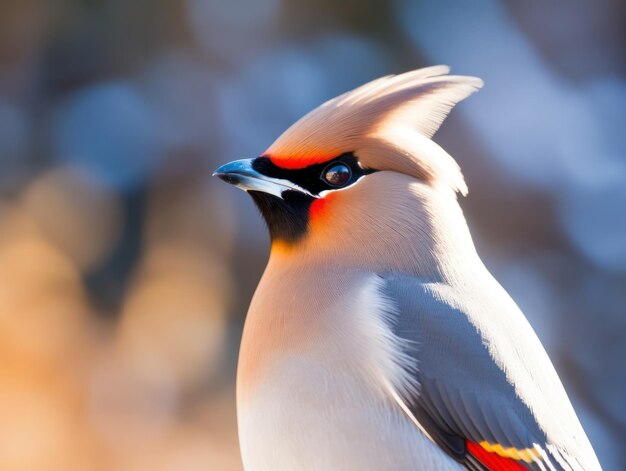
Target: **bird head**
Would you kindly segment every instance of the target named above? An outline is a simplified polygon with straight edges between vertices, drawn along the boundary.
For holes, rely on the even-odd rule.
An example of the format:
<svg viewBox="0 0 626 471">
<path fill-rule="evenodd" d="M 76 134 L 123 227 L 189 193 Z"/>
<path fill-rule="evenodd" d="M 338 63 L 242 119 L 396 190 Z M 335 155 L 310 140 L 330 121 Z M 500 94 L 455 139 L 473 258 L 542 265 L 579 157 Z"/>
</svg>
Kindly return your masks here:
<svg viewBox="0 0 626 471">
<path fill-rule="evenodd" d="M 428 202 L 423 200 L 414 208 L 410 201 L 420 200 L 420 192 L 466 193 L 467 189 L 461 171 L 452 157 L 430 139 L 454 105 L 481 87 L 483 82 L 479 78 L 447 75 L 449 69 L 445 66 L 434 66 L 394 76 L 382 77 L 328 101 L 306 115 L 290 127 L 259 157 L 231 162 L 217 169 L 213 175 L 248 192 L 264 216 L 270 232 L 273 250 L 287 252 L 307 246 L 318 251 L 328 247 L 336 252 L 341 249 L 340 240 L 360 241 L 366 245 L 368 240 L 386 238 L 385 231 L 402 232 L 402 221 L 415 226 L 407 212 L 428 212 Z"/>
</svg>

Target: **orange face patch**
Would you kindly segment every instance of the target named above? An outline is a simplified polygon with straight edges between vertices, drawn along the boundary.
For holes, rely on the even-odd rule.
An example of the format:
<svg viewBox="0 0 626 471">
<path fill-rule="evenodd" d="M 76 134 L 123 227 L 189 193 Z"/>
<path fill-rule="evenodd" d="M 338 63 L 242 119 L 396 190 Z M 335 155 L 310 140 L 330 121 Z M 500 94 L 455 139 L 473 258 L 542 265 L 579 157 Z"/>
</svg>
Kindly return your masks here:
<svg viewBox="0 0 626 471">
<path fill-rule="evenodd" d="M 309 211 L 309 227 L 314 230 L 317 225 L 324 224 L 327 220 L 331 207 L 335 204 L 339 194 L 339 192 L 331 192 L 322 197 L 315 200 L 311 205 Z"/>
<path fill-rule="evenodd" d="M 310 220 L 317 219 L 322 216 L 328 203 L 327 199 L 324 197 L 315 200 L 311 205 L 309 211 L 309 216 Z"/>
</svg>

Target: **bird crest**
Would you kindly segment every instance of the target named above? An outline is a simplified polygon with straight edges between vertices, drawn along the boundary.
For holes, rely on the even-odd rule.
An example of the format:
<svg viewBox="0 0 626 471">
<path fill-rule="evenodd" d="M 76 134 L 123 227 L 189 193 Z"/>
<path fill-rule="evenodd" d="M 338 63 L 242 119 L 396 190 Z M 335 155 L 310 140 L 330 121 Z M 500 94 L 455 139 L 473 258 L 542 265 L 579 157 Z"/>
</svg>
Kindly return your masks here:
<svg viewBox="0 0 626 471">
<path fill-rule="evenodd" d="M 398 75 L 382 77 L 328 101 L 307 114 L 280 135 L 264 154 L 282 168 L 295 169 L 326 161 L 344 153 L 353 152 L 364 166 L 384 170 L 392 170 L 411 175 L 430 183 L 444 183 L 465 195 L 467 189 L 461 171 L 452 157 L 430 139 L 454 105 L 480 88 L 483 84 L 480 78 L 448 75 L 448 66 L 433 66 Z"/>
</svg>

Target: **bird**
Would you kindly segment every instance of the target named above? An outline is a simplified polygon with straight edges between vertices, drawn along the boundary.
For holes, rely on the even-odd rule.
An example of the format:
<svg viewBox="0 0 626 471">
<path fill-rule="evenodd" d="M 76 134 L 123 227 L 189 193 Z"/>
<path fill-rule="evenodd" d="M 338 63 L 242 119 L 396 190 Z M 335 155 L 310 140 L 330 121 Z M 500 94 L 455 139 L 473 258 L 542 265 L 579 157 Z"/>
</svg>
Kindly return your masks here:
<svg viewBox="0 0 626 471">
<path fill-rule="evenodd" d="M 483 86 L 481 78 L 451 75 L 443 64 L 382 77 L 325 102 L 289 127 L 260 156 L 228 163 L 216 169 L 213 175 L 249 193 L 267 225 L 271 246 L 268 263 L 251 301 L 244 325 L 237 370 L 236 399 L 241 458 L 246 471 L 307 470 L 600 470 L 600 464 L 551 361 L 525 315 L 486 268 L 476 250 L 458 199 L 468 192 L 459 164 L 431 138 L 454 106 Z"/>
</svg>

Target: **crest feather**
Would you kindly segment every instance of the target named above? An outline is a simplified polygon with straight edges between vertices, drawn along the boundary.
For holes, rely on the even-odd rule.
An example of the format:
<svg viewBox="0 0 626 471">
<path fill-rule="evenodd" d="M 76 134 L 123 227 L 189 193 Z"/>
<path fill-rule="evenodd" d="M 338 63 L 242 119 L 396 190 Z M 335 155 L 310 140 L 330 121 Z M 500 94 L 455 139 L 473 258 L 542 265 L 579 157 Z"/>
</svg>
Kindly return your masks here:
<svg viewBox="0 0 626 471">
<path fill-rule="evenodd" d="M 353 152 L 360 157 L 363 164 L 374 168 L 401 171 L 429 181 L 441 178 L 463 193 L 465 186 L 460 170 L 452 158 L 440 148 L 431 155 L 424 155 L 423 150 L 433 146 L 412 145 L 406 134 L 414 133 L 417 142 L 432 137 L 454 105 L 481 87 L 483 83 L 479 78 L 447 75 L 450 69 L 446 66 L 433 66 L 398 75 L 382 77 L 330 100 L 306 115 L 285 131 L 270 147 L 266 152 L 277 164 L 290 168 L 296 168 L 325 161 L 346 152 Z M 390 142 L 390 138 L 401 133 L 403 146 Z M 385 152 L 384 143 L 392 144 L 393 151 Z M 440 174 L 440 172 L 458 173 L 458 176 Z M 378 156 L 373 153 L 372 143 L 378 152 Z M 440 159 L 444 162 L 434 162 L 433 158 Z"/>
</svg>

